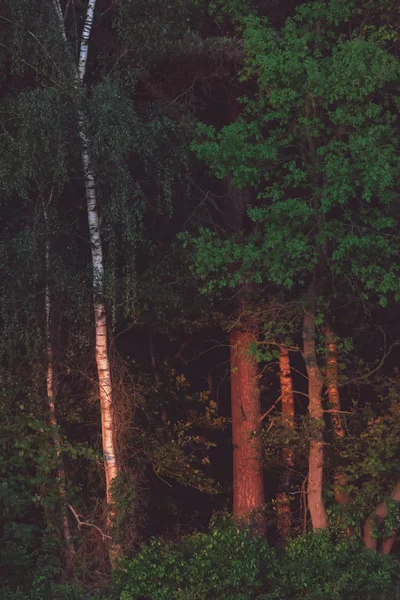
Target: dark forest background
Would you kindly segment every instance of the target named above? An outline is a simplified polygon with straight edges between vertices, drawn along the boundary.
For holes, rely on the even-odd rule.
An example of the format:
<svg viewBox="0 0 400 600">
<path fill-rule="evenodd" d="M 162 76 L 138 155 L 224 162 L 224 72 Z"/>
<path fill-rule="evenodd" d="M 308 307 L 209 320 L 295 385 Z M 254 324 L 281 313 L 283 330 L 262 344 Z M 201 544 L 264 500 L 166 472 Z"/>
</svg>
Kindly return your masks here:
<svg viewBox="0 0 400 600">
<path fill-rule="evenodd" d="M 374 599 L 399 597 L 398 565 L 400 324 L 400 122 L 400 5 L 397 0 L 214 0 L 2 0 L 0 14 L 0 596 L 6 600 L 80 600 L 90 597 L 125 600 L 205 600 Z"/>
</svg>

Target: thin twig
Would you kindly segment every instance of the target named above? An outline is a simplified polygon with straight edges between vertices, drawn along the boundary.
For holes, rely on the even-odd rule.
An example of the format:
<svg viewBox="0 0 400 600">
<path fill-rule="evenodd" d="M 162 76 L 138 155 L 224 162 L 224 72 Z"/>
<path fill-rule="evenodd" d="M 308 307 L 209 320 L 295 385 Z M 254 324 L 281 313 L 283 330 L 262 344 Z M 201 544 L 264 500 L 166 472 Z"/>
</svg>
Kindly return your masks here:
<svg viewBox="0 0 400 600">
<path fill-rule="evenodd" d="M 261 422 L 266 416 L 268 416 L 269 415 L 279 402 L 282 398 L 282 396 L 281 394 L 278 398 L 268 410 L 259 418 Z"/>
<path fill-rule="evenodd" d="M 392 351 L 395 346 L 400 345 L 400 341 L 395 341 L 389 348 L 388 350 L 384 352 L 380 361 L 378 365 L 373 369 L 367 373 L 349 380 L 339 385 L 340 388 L 353 384 L 359 381 L 364 381 L 370 377 L 382 368 L 386 360 Z M 386 339 L 385 334 L 383 334 L 385 339 L 385 348 L 386 346 Z"/>
<path fill-rule="evenodd" d="M 335 409 L 327 409 L 322 412 L 326 413 L 341 414 L 345 414 L 354 415 L 354 412 L 346 411 Z"/>
</svg>

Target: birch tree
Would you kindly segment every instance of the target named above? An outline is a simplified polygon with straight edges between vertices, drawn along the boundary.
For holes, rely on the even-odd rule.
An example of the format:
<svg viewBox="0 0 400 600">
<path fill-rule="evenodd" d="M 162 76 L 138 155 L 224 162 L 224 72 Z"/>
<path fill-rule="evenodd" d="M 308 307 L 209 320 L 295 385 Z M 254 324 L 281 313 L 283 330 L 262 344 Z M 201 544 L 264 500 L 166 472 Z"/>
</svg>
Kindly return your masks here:
<svg viewBox="0 0 400 600">
<path fill-rule="evenodd" d="M 98 201 L 96 190 L 96 179 L 94 171 L 89 139 L 87 133 L 88 127 L 86 114 L 79 102 L 79 98 L 84 94 L 89 45 L 96 5 L 96 0 L 88 0 L 85 19 L 81 35 L 78 64 L 75 69 L 75 80 L 76 96 L 78 100 L 77 111 L 77 117 L 78 131 L 81 144 L 81 156 L 85 183 L 89 231 L 92 259 L 93 281 L 93 302 L 95 321 L 95 351 L 98 376 L 102 431 L 103 455 L 106 485 L 107 517 L 107 529 L 111 528 L 113 515 L 115 517 L 115 503 L 112 493 L 112 485 L 119 472 L 117 462 L 114 436 L 115 428 L 110 364 L 108 352 L 107 333 L 108 320 L 104 292 L 104 264 Z M 68 43 L 61 6 L 58 0 L 54 0 L 55 12 L 64 42 Z M 114 545 L 110 551 L 110 558 L 114 558 L 118 550 Z"/>
</svg>

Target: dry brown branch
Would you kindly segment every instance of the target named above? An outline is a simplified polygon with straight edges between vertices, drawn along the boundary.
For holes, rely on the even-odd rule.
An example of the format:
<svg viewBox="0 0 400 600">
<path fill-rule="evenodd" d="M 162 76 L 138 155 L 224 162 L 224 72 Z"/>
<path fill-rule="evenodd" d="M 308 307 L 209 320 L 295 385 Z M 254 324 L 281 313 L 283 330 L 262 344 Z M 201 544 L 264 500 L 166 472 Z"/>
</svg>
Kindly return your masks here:
<svg viewBox="0 0 400 600">
<path fill-rule="evenodd" d="M 280 395 L 276 401 L 273 404 L 264 414 L 260 416 L 260 421 L 261 421 L 268 416 L 280 401 L 281 401 L 282 395 Z"/>
<path fill-rule="evenodd" d="M 82 521 L 81 518 L 82 515 L 79 515 L 76 511 L 72 506 L 73 505 L 68 504 L 68 507 L 72 513 L 77 523 L 78 529 L 80 529 L 84 526 L 91 527 L 95 529 L 102 535 L 103 541 L 106 539 L 112 539 L 110 535 L 105 534 L 99 527 L 94 524 L 90 523 L 86 521 Z"/>
<path fill-rule="evenodd" d="M 327 409 L 322 412 L 326 413 L 341 414 L 345 414 L 354 415 L 355 413 L 350 411 L 346 411 L 334 409 Z"/>
</svg>

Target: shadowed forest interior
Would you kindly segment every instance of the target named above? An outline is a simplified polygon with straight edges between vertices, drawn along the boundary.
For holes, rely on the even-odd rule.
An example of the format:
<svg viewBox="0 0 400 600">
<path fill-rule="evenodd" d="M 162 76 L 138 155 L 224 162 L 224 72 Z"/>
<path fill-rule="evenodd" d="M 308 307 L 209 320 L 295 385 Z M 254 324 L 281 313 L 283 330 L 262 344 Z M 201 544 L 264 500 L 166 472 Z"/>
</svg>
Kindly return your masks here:
<svg viewBox="0 0 400 600">
<path fill-rule="evenodd" d="M 399 562 L 400 316 L 400 2 L 392 0 L 2 0 L 0 12 L 0 598 L 6 600 L 372 600 L 400 598 Z"/>
</svg>

